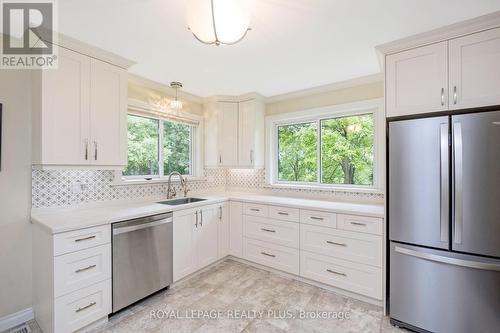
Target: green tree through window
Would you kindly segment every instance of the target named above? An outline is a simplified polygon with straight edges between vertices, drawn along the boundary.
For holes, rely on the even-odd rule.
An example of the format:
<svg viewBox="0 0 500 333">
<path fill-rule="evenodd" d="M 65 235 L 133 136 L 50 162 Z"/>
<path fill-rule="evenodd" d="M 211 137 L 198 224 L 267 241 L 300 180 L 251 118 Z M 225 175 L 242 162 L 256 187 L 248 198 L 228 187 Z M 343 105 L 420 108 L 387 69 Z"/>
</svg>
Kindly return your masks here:
<svg viewBox="0 0 500 333">
<path fill-rule="evenodd" d="M 192 174 L 192 162 L 193 126 L 134 115 L 128 115 L 128 164 L 122 175 L 127 176 L 161 176 L 168 175 L 171 171 L 176 171 L 184 175 L 188 175 Z M 160 167 L 161 164 L 163 167 L 163 173 Z M 160 141 L 162 142 L 160 151 Z"/>
<path fill-rule="evenodd" d="M 374 119 L 373 114 L 367 114 L 326 119 L 310 122 L 278 126 L 277 134 L 278 138 L 278 181 L 295 182 L 308 182 L 319 183 L 328 184 L 368 185 L 373 185 L 374 133 Z M 320 154 L 320 162 L 317 161 Z M 317 139 L 319 134 L 321 140 Z"/>
</svg>

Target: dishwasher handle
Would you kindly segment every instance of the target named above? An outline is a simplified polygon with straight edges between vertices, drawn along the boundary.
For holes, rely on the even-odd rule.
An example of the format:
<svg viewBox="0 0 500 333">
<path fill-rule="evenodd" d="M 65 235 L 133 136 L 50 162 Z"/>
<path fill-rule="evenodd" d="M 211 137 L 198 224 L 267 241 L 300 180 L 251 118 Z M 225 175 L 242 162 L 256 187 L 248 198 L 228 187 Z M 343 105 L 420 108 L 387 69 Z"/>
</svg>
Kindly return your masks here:
<svg viewBox="0 0 500 333">
<path fill-rule="evenodd" d="M 113 227 L 113 235 L 117 235 L 130 232 L 153 227 L 173 222 L 173 217 L 163 219 L 147 223 L 138 224 L 130 226 L 117 227 Z"/>
</svg>

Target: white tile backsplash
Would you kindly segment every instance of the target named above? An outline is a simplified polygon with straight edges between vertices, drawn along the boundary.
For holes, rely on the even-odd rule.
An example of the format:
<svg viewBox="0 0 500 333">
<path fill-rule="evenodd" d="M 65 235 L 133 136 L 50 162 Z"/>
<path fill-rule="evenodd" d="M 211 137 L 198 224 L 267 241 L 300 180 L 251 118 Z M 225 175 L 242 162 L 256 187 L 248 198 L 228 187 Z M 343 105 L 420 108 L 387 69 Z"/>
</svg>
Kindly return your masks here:
<svg viewBox="0 0 500 333">
<path fill-rule="evenodd" d="M 139 185 L 112 185 L 114 177 L 114 171 L 104 170 L 44 170 L 32 169 L 32 206 L 37 208 L 42 207 L 64 206 L 87 203 L 129 199 L 161 199 L 166 197 L 167 183 Z M 264 192 L 271 194 L 277 194 L 296 197 L 307 197 L 327 200 L 381 203 L 385 197 L 381 194 L 345 191 L 317 190 L 286 188 L 274 188 L 265 186 L 265 169 L 226 169 L 208 168 L 204 170 L 204 180 L 189 181 L 189 190 L 194 191 L 219 190 L 238 190 Z M 177 192 L 181 193 L 180 185 L 175 185 Z"/>
</svg>

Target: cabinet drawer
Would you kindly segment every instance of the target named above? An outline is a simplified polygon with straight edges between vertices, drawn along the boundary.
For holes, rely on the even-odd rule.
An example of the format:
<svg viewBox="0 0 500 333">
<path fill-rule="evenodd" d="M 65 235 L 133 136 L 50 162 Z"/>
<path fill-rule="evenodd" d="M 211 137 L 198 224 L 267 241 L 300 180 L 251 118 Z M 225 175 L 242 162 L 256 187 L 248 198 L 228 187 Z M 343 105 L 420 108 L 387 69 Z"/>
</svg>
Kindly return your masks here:
<svg viewBox="0 0 500 333">
<path fill-rule="evenodd" d="M 58 234 L 54 235 L 54 256 L 72 252 L 112 242 L 111 241 L 111 229 L 110 225 L 105 225 L 99 227 L 89 228 L 68 232 Z"/>
<path fill-rule="evenodd" d="M 269 213 L 268 210 L 268 206 L 266 205 L 249 203 L 245 203 L 244 205 L 244 209 L 243 213 L 246 215 L 258 216 L 267 217 Z"/>
<path fill-rule="evenodd" d="M 351 215 L 338 214 L 337 227 L 340 229 L 359 232 L 374 234 L 379 235 L 383 235 L 383 219 L 379 218 L 368 217 Z"/>
<path fill-rule="evenodd" d="M 374 235 L 352 232 L 329 228 L 315 226 L 302 224 L 300 227 L 300 248 L 307 251 L 370 265 L 378 267 L 382 267 L 382 237 Z"/>
<path fill-rule="evenodd" d="M 300 210 L 300 222 L 302 223 L 315 225 L 328 227 L 335 228 L 337 227 L 337 216 L 335 213 L 331 213 L 311 210 Z"/>
<path fill-rule="evenodd" d="M 71 253 L 59 256 L 54 258 L 54 293 L 56 297 L 72 292 L 98 282 L 111 278 L 111 244 L 106 244 L 100 246 Z"/>
<path fill-rule="evenodd" d="M 299 274 L 299 250 L 260 241 L 246 238 L 244 240 L 244 258 L 251 261 L 280 270 L 294 274 Z"/>
<path fill-rule="evenodd" d="M 299 248 L 299 224 L 291 222 L 279 221 L 267 218 L 248 216 L 244 216 L 244 234 L 246 237 L 269 242 L 275 244 L 287 246 L 295 248 Z"/>
<path fill-rule="evenodd" d="M 73 332 L 90 324 L 108 315 L 111 311 L 111 279 L 107 280 L 69 294 L 55 299 L 54 310 L 54 332 L 62 333 Z"/>
<path fill-rule="evenodd" d="M 299 209 L 280 206 L 269 206 L 269 217 L 272 218 L 286 221 L 295 222 L 299 222 L 300 220 L 300 213 Z"/>
<path fill-rule="evenodd" d="M 353 292 L 367 296 L 378 300 L 382 300 L 382 269 L 370 266 L 351 262 L 322 255 L 312 253 L 305 251 L 301 251 L 300 266 L 300 276 L 317 281 Z"/>
</svg>

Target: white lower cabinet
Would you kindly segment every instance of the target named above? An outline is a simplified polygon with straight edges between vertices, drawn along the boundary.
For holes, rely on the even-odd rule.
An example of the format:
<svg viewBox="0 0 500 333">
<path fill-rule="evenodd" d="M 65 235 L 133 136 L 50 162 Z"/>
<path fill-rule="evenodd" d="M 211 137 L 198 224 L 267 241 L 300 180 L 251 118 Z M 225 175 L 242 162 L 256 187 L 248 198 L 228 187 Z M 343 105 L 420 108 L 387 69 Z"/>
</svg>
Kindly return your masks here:
<svg viewBox="0 0 500 333">
<path fill-rule="evenodd" d="M 361 264 L 324 255 L 313 253 L 306 251 L 301 251 L 300 258 L 300 275 L 306 278 L 317 281 L 376 299 L 381 301 L 383 288 L 382 273 L 381 268 Z"/>
<path fill-rule="evenodd" d="M 218 205 L 208 205 L 205 206 L 174 212 L 173 237 L 173 272 L 174 282 L 214 262 L 218 259 L 218 251 L 219 247 L 218 238 L 218 219 L 217 215 Z"/>
<path fill-rule="evenodd" d="M 230 205 L 229 217 L 230 219 L 230 255 L 237 257 L 243 257 L 243 203 L 231 201 L 229 205 Z"/>
<path fill-rule="evenodd" d="M 64 296 L 57 298 L 54 305 L 54 332 L 58 333 L 67 332 L 73 332 L 94 322 L 98 319 L 105 317 L 111 312 L 111 306 L 112 302 L 111 295 L 111 279 L 109 279 L 90 286 Z"/>
<path fill-rule="evenodd" d="M 245 238 L 244 241 L 244 259 L 245 259 L 283 271 L 298 275 L 299 273 L 299 250 L 253 239 Z"/>
<path fill-rule="evenodd" d="M 231 202 L 231 250 L 229 254 L 266 266 L 354 293 L 379 301 L 383 299 L 383 218 L 339 214 L 329 212 L 268 205 L 261 203 L 241 203 Z M 239 246 L 241 239 L 243 243 L 242 254 Z"/>
<path fill-rule="evenodd" d="M 112 276 L 111 251 L 111 229 L 110 225 L 89 228 L 52 235 L 38 225 L 33 225 L 33 306 L 35 319 L 45 333 L 67 333 L 76 331 L 107 317 L 112 310 L 112 297 L 111 280 Z"/>
<path fill-rule="evenodd" d="M 221 259 L 226 256 L 230 254 L 230 227 L 229 208 L 229 204 L 226 202 L 218 204 L 218 214 L 217 218 L 219 226 L 218 229 L 218 259 Z"/>
</svg>

